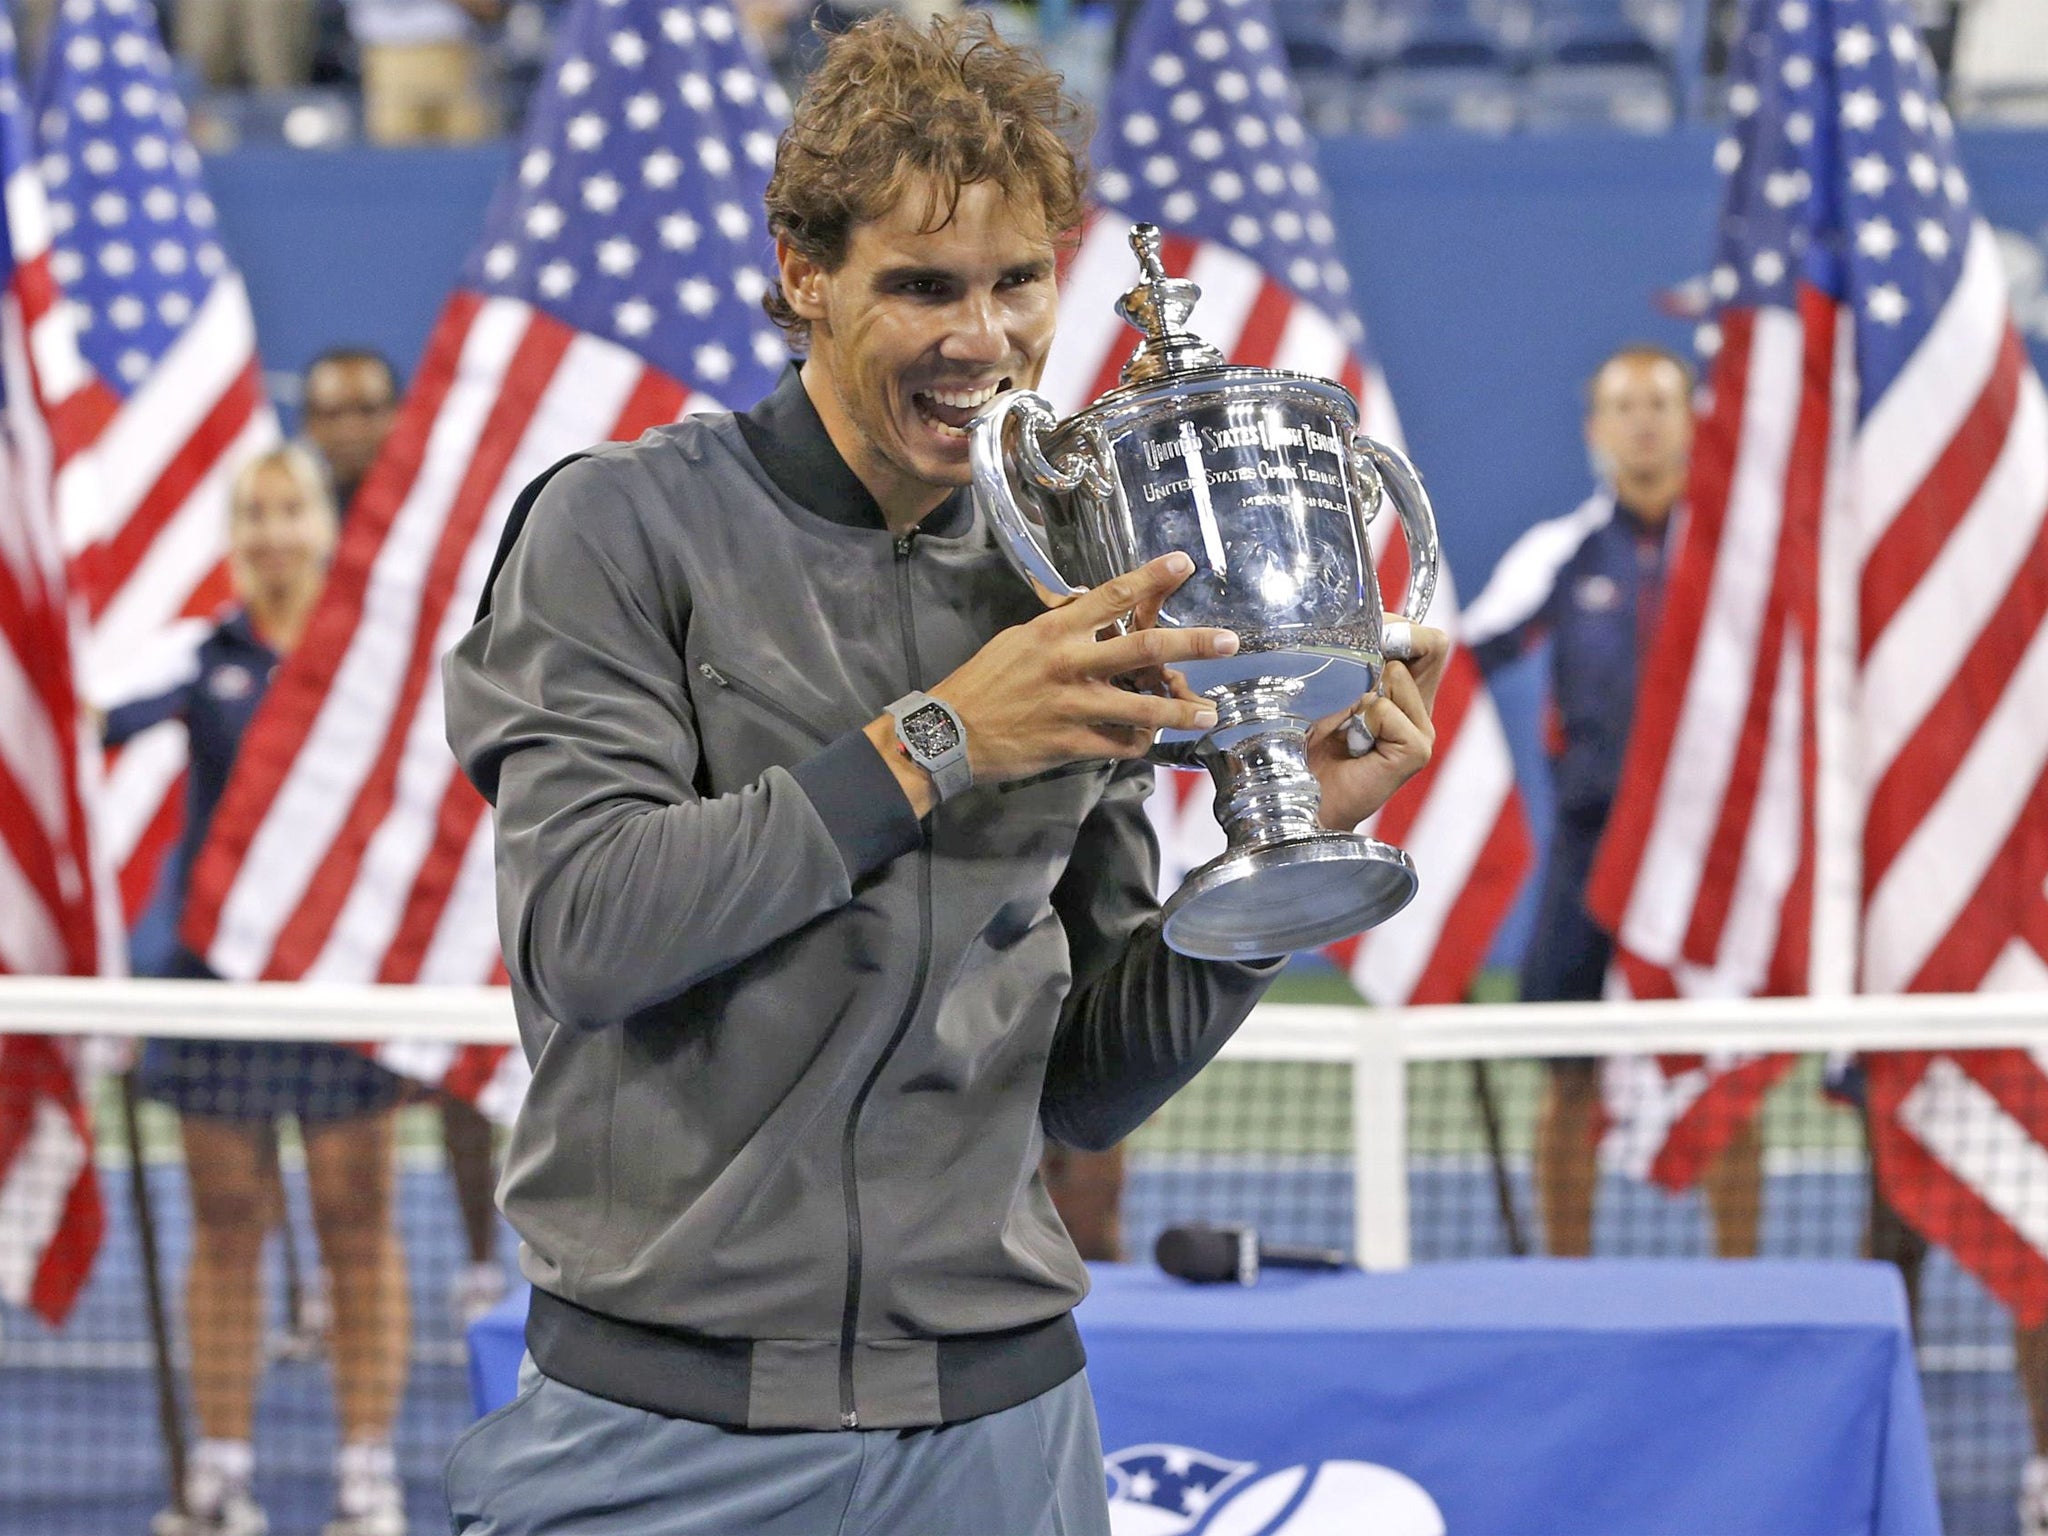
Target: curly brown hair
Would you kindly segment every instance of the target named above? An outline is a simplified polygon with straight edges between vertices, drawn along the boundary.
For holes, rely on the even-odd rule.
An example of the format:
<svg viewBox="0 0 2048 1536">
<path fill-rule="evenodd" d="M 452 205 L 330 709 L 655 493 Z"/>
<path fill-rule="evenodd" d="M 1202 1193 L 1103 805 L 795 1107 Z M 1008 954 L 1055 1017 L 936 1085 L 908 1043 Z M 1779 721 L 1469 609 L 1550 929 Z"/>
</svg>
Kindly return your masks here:
<svg viewBox="0 0 2048 1536">
<path fill-rule="evenodd" d="M 1089 125 L 1086 110 L 1062 94 L 1063 79 L 1032 53 L 1001 40 L 985 12 L 933 19 L 927 29 L 890 12 L 875 16 L 832 40 L 795 106 L 792 123 L 780 140 L 765 200 L 770 233 L 825 270 L 836 270 L 845 257 L 855 226 L 886 217 L 913 181 L 924 181 L 932 197 L 923 228 L 942 229 L 952 218 L 961 187 L 990 180 L 1014 198 L 1030 188 L 1056 241 L 1070 244 L 1083 220 L 1087 179 L 1083 150 Z M 809 328 L 775 282 L 763 299 L 764 309 L 800 353 L 808 348 Z"/>
</svg>

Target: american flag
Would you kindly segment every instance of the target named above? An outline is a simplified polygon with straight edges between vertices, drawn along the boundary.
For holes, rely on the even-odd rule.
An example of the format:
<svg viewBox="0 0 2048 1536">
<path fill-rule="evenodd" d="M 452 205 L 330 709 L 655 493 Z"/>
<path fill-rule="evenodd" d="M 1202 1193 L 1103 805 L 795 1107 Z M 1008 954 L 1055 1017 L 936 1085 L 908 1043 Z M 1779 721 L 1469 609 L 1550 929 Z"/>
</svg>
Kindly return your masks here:
<svg viewBox="0 0 2048 1536">
<path fill-rule="evenodd" d="M 190 671 L 194 651 L 229 592 L 224 563 L 228 488 L 236 468 L 280 437 L 264 392 L 248 295 L 223 248 L 151 0 L 63 0 L 37 87 L 36 141 L 50 198 L 53 272 L 70 304 L 92 379 L 93 447 L 64 470 L 63 537 L 90 629 L 80 684 L 101 707 L 159 692 Z M 182 822 L 184 725 L 168 721 L 128 742 L 110 764 L 102 827 L 131 918 L 146 904 Z"/>
<path fill-rule="evenodd" d="M 1233 1461 L 1179 1445 L 1142 1445 L 1120 1450 L 1104 1458 L 1112 1509 L 1144 1512 L 1130 1521 L 1133 1528 L 1160 1536 L 1177 1536 L 1196 1527 L 1225 1495 L 1238 1488 L 1256 1468 L 1257 1463 Z"/>
<path fill-rule="evenodd" d="M 0 717 L 7 725 L 0 733 L 0 974 L 95 974 L 120 970 L 120 925 L 88 816 L 97 757 L 74 686 L 73 659 L 81 639 L 57 528 L 56 482 L 91 434 L 75 407 L 90 402 L 90 379 L 51 273 L 49 210 L 29 146 L 11 31 L 0 17 L 0 180 L 6 194 L 0 301 Z M 99 1246 L 103 1224 L 90 1125 L 72 1055 L 59 1040 L 0 1035 L 0 1297 L 61 1322 L 81 1288 Z"/>
<path fill-rule="evenodd" d="M 1064 279 L 1061 326 L 1041 388 L 1062 415 L 1079 410 L 1114 385 L 1138 334 L 1114 319 L 1113 303 L 1137 278 L 1125 234 L 1135 220 L 1156 223 L 1167 233 L 1163 254 L 1170 274 L 1195 280 L 1204 295 L 1189 324 L 1235 363 L 1276 367 L 1336 379 L 1360 400 L 1365 431 L 1398 446 L 1401 432 L 1385 379 L 1368 355 L 1322 183 L 1268 0 L 1149 0 L 1132 25 L 1095 148 L 1097 213 Z M 1460 1000 L 1528 869 L 1529 839 L 1505 735 L 1475 664 L 1456 654 L 1435 704 L 1436 758 L 1429 770 L 1387 805 L 1369 830 L 1411 854 L 1422 877 L 1414 902 L 1395 919 L 1330 951 L 1366 997 L 1386 1005 Z M 1153 805 L 1167 885 L 1223 849 L 1206 775 L 1164 772 Z M 1394 517 L 1372 527 L 1381 586 L 1391 611 L 1407 589 L 1408 553 Z M 1445 570 L 1427 621 L 1456 633 L 1456 592 Z"/>
<path fill-rule="evenodd" d="M 1935 78 L 1904 0 L 1748 0 L 1730 97 L 1736 128 L 1716 152 L 1727 179 L 1714 288 L 1721 345 L 1693 465 L 1692 518 L 1641 695 L 1635 739 L 1590 899 L 1627 951 L 1686 993 L 1965 991 L 2048 987 L 2048 710 L 2048 403 L 2014 332 L 1993 234 L 1976 215 Z M 1879 1179 L 1890 1201 L 1925 1235 L 1945 1243 L 2030 1325 L 2048 1319 L 2048 1078 L 2026 1053 L 1933 1053 L 1873 1059 L 1870 1086 Z"/>
<path fill-rule="evenodd" d="M 666 0 L 584 0 L 565 18 L 517 160 L 491 206 L 483 235 L 442 315 L 397 423 L 355 502 L 321 605 L 254 724 L 193 882 L 186 939 L 227 977 L 477 984 L 499 975 L 491 824 L 444 742 L 440 658 L 469 625 L 509 506 L 522 486 L 563 455 L 701 410 L 749 406 L 771 389 L 787 356 L 760 303 L 773 261 L 762 202 L 787 104 L 725 6 Z M 518 1057 L 423 1049 L 389 1065 L 504 1104 Z"/>
</svg>

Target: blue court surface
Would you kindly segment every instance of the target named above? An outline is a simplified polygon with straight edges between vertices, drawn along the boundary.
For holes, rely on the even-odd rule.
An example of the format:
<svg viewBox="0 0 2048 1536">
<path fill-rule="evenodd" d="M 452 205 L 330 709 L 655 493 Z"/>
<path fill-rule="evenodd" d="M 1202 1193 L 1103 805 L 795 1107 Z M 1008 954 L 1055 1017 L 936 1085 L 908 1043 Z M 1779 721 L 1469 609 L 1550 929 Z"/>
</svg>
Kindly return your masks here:
<svg viewBox="0 0 2048 1536">
<path fill-rule="evenodd" d="M 7 1311 L 0 1340 L 0 1536 L 140 1536 L 164 1498 L 164 1472 L 126 1173 L 110 1170 L 106 1182 L 111 1231 L 92 1285 L 66 1329 L 54 1334 L 19 1312 Z M 2026 1449 L 2025 1416 L 2011 1373 L 2010 1339 L 2003 1312 L 1969 1279 L 1938 1253 L 1929 1260 L 1922 1304 L 1922 1378 L 1949 1536 L 1992 1536 L 2013 1531 L 2015 1479 Z M 461 1249 L 447 1178 L 437 1168 L 408 1166 L 401 1180 L 401 1219 L 412 1268 L 415 1354 L 397 1440 L 415 1534 L 446 1529 L 439 1474 L 448 1446 L 469 1420 L 469 1393 L 460 1339 L 446 1296 Z M 1161 1227 L 1176 1220 L 1251 1221 L 1274 1240 L 1345 1246 L 1350 1234 L 1349 1166 L 1334 1158 L 1153 1157 L 1134 1160 L 1125 1206 L 1129 1254 L 1145 1259 Z M 266 1367 L 257 1421 L 257 1489 L 277 1536 L 314 1534 L 331 1514 L 332 1404 L 324 1362 L 277 1359 Z M 1861 1173 L 1816 1159 L 1813 1169 L 1771 1172 L 1766 1190 L 1765 1251 L 1790 1256 L 1851 1256 L 1864 1209 Z M 1486 1166 L 1475 1158 L 1421 1160 L 1410 1176 L 1417 1262 L 1505 1252 Z M 1611 1178 L 1602 1192 L 1596 1246 L 1608 1253 L 1674 1256 L 1704 1251 L 1704 1223 L 1697 1203 Z M 150 1175 L 175 1316 L 186 1241 L 182 1168 L 161 1164 Z M 312 1253 L 301 1187 L 291 1190 L 304 1254 Z M 1524 1172 L 1516 1169 L 1516 1197 L 1524 1213 L 1533 1208 Z"/>
</svg>

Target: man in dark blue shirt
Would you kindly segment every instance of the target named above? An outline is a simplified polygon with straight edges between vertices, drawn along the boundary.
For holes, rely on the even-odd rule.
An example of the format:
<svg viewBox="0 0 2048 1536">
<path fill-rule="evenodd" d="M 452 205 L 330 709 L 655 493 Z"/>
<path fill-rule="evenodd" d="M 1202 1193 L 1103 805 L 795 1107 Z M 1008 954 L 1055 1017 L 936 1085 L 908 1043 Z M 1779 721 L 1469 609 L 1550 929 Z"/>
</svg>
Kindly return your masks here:
<svg viewBox="0 0 2048 1536">
<path fill-rule="evenodd" d="M 1635 701 L 1638 658 L 1648 650 L 1660 614 L 1667 557 L 1686 485 L 1692 436 L 1691 369 L 1681 358 L 1660 348 L 1633 344 L 1607 358 L 1588 385 L 1587 443 L 1602 487 L 1573 512 L 1532 527 L 1511 547 L 1463 618 L 1464 640 L 1489 674 L 1548 636 L 1552 671 L 1546 730 L 1556 807 L 1540 902 L 1521 977 L 1524 1001 L 1594 1000 L 1602 997 L 1612 944 L 1583 905 L 1587 880 L 1620 778 Z M 1589 1254 L 1602 1111 L 1597 1060 L 1553 1061 L 1536 1140 L 1536 1177 L 1548 1248 L 1559 1255 Z M 1746 1125 L 1705 1175 L 1718 1252 L 1727 1257 L 1753 1254 L 1756 1241 L 1759 1151 L 1754 1128 Z"/>
</svg>

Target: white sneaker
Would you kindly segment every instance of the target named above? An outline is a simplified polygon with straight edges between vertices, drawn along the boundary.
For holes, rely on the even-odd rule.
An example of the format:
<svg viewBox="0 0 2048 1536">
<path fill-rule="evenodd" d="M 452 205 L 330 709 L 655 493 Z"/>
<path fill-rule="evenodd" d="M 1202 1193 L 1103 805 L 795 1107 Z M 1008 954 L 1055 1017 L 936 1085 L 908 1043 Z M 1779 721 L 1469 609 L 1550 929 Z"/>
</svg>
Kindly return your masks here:
<svg viewBox="0 0 2048 1536">
<path fill-rule="evenodd" d="M 323 1536 L 407 1536 L 403 1487 L 396 1474 L 395 1459 L 388 1444 L 379 1442 L 344 1446 L 337 1464 L 337 1518 L 325 1526 Z"/>
<path fill-rule="evenodd" d="M 151 1536 L 267 1536 L 269 1528 L 266 1514 L 254 1501 L 246 1489 L 230 1488 L 208 1506 L 202 1507 L 188 1497 L 191 1513 L 168 1509 L 159 1512 L 151 1521 Z"/>
<path fill-rule="evenodd" d="M 2036 1454 L 2028 1458 L 2022 1470 L 2018 1508 L 2020 1536 L 2048 1536 L 2048 1456 Z"/>
<path fill-rule="evenodd" d="M 463 1332 L 487 1315 L 504 1299 L 509 1289 L 509 1281 L 504 1266 L 494 1260 L 468 1263 L 456 1272 L 450 1287 L 450 1303 Z"/>
</svg>

